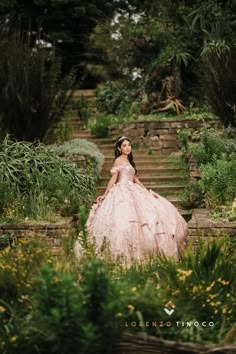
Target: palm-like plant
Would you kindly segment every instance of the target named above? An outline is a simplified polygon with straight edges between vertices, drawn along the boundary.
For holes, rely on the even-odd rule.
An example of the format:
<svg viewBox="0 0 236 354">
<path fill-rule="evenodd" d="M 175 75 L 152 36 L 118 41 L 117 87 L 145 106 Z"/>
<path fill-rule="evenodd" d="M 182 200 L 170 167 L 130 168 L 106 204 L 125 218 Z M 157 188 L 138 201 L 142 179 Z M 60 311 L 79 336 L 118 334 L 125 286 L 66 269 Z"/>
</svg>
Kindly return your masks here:
<svg viewBox="0 0 236 354">
<path fill-rule="evenodd" d="M 173 109 L 177 115 L 178 115 L 186 110 L 186 108 L 183 104 L 181 100 L 176 97 L 172 96 L 167 96 L 167 98 L 159 103 L 165 106 L 157 109 L 159 110 L 157 111 L 165 111 L 171 109 Z"/>
</svg>

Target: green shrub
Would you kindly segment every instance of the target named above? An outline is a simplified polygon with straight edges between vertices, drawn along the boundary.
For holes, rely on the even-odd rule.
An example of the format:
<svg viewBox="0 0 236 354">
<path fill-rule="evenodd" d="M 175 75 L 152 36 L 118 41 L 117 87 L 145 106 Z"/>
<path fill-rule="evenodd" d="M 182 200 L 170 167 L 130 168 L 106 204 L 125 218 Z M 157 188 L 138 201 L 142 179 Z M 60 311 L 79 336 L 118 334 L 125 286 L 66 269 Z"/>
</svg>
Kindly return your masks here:
<svg viewBox="0 0 236 354">
<path fill-rule="evenodd" d="M 95 144 L 84 139 L 80 139 L 76 138 L 78 139 L 73 139 L 60 145 L 52 145 L 51 147 L 52 151 L 53 151 L 61 157 L 72 157 L 77 155 L 80 156 L 84 156 L 87 158 L 86 159 L 90 160 L 95 163 L 95 168 L 94 168 L 97 175 L 99 175 L 101 171 L 104 160 L 104 157 L 100 152 Z"/>
<path fill-rule="evenodd" d="M 189 148 L 189 140 L 190 132 L 188 128 L 183 128 L 185 129 L 180 129 L 178 132 L 178 140 L 180 141 L 181 145 L 181 147 L 183 154 L 187 153 L 187 152 Z"/>
<path fill-rule="evenodd" d="M 0 145 L 0 194 L 1 198 L 0 207 L 0 214 L 1 218 L 10 221 L 27 218 L 41 219 L 51 215 L 71 215 L 78 212 L 79 206 L 83 203 L 89 206 L 95 187 L 95 181 L 94 176 L 88 176 L 84 170 L 76 168 L 73 164 L 68 161 L 60 159 L 55 152 L 52 152 L 49 148 L 42 144 L 37 144 L 22 142 L 12 142 L 7 136 Z"/>
<path fill-rule="evenodd" d="M 106 272 L 101 261 L 96 259 L 88 260 L 80 267 L 80 281 L 76 278 L 76 273 L 70 274 L 59 270 L 43 257 L 45 265 L 37 258 L 41 252 L 37 250 L 35 254 L 27 253 L 28 258 L 23 259 L 19 248 L 14 260 L 10 255 L 6 255 L 9 261 L 15 261 L 10 263 L 7 270 L 0 266 L 0 287 L 1 291 L 0 310 L 0 320 L 5 324 L 0 329 L 1 340 L 0 345 L 1 352 L 16 353 L 26 353 L 31 354 L 35 353 L 88 354 L 95 352 L 99 354 L 111 353 L 114 339 L 119 335 L 120 329 L 114 319 L 119 305 L 117 289 Z M 23 274 L 14 282 L 18 270 L 14 270 L 16 261 L 20 270 L 24 269 L 27 286 L 23 283 Z M 13 283 L 4 281 L 6 271 Z M 26 272 L 25 270 L 32 262 L 32 267 Z M 1 265 L 6 264 L 1 260 Z M 3 283 L 5 288 L 2 293 Z M 34 267 L 38 262 L 38 268 Z M 15 293 L 11 294 L 13 288 Z"/>
<path fill-rule="evenodd" d="M 0 251 L 4 249 L 9 246 L 12 247 L 16 246 L 15 245 L 14 233 L 10 233 L 8 232 L 2 235 L 0 235 Z"/>
<path fill-rule="evenodd" d="M 98 116 L 95 122 L 94 122 L 90 124 L 90 128 L 91 134 L 96 136 L 98 138 L 106 138 L 108 135 L 109 130 L 109 126 L 113 123 L 113 117 L 111 116 Z"/>
<path fill-rule="evenodd" d="M 204 206 L 204 194 L 202 191 L 200 184 L 197 182 L 191 182 L 193 183 L 189 183 L 180 195 L 180 199 L 179 202 L 180 206 L 186 209 L 190 209 L 202 207 Z"/>
<path fill-rule="evenodd" d="M 123 83 L 115 82 L 109 82 L 104 84 L 99 85 L 96 90 L 96 99 L 98 110 L 102 113 L 109 114 L 113 114 L 122 116 L 130 114 L 131 104 L 134 99 L 132 96 L 132 90 L 128 86 Z"/>
<path fill-rule="evenodd" d="M 236 195 L 236 153 L 232 159 L 228 161 L 222 159 L 216 160 L 214 164 L 209 163 L 201 167 L 201 177 L 200 184 L 202 188 L 206 195 L 206 199 L 208 207 L 216 207 L 220 204 L 231 203 Z"/>
<path fill-rule="evenodd" d="M 222 137 L 222 133 L 217 132 L 219 131 L 203 129 L 201 136 L 201 139 L 199 144 L 195 144 L 190 147 L 191 154 L 193 158 L 199 165 L 208 163 L 213 161 L 214 159 L 222 157 L 225 152 L 226 152 L 225 143 Z"/>
<path fill-rule="evenodd" d="M 236 177 L 236 152 L 235 129 L 229 128 L 222 131 L 203 129 L 200 136 L 200 142 L 189 146 L 186 141 L 186 137 L 184 135 L 184 144 L 185 142 L 183 153 L 187 153 L 196 161 L 200 168 L 201 174 L 201 179 L 199 185 L 199 190 L 193 191 L 186 189 L 182 195 L 182 205 L 191 205 L 200 206 L 204 196 L 206 207 L 215 208 L 219 205 L 232 202 L 236 194 Z M 199 199 L 197 196 L 198 193 Z"/>
</svg>

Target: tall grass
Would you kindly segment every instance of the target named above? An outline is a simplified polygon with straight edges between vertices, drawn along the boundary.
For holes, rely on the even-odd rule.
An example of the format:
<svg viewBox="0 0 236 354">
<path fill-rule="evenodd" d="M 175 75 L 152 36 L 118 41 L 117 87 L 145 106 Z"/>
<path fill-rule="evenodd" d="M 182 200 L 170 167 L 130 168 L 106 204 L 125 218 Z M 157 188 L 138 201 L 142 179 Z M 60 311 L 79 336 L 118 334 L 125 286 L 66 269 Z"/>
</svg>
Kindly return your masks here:
<svg viewBox="0 0 236 354">
<path fill-rule="evenodd" d="M 93 195 L 95 184 L 95 179 L 76 167 L 70 162 L 61 159 L 45 145 L 37 143 L 19 142 L 13 141 L 6 137 L 0 145 L 0 194 L 1 198 L 0 205 L 0 211 L 1 219 L 9 221 L 25 218 L 41 219 L 52 214 L 66 216 L 77 213 L 81 204 L 88 205 Z"/>
<path fill-rule="evenodd" d="M 71 97 L 73 87 L 75 83 L 75 69 L 66 75 L 62 75 L 60 58 L 56 56 L 54 47 L 47 48 L 36 44 L 41 42 L 43 38 L 36 38 L 38 42 L 33 38 L 31 34 L 22 34 L 19 29 L 12 33 L 5 28 L 0 28 L 1 33 L 0 36 L 0 86 L 1 126 L 3 130 L 12 135 L 19 140 L 33 141 L 38 138 L 41 141 L 45 141 L 50 138 L 54 130 L 63 117 Z"/>
</svg>

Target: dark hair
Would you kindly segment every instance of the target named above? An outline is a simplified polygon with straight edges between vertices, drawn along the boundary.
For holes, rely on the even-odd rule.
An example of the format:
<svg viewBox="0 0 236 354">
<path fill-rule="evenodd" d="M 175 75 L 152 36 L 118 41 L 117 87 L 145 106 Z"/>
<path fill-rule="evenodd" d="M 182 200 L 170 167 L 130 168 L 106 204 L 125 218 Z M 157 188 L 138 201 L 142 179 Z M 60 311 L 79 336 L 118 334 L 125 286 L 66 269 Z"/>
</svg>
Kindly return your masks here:
<svg viewBox="0 0 236 354">
<path fill-rule="evenodd" d="M 118 148 L 120 148 L 122 144 L 125 140 L 129 141 L 130 145 L 131 143 L 130 139 L 125 136 L 119 136 L 115 144 L 114 155 L 115 155 L 115 159 L 119 157 L 120 156 L 120 152 Z M 128 156 L 128 159 L 130 163 L 133 167 L 135 169 L 135 173 L 136 175 L 138 174 L 137 171 L 136 166 L 133 159 L 132 150 Z"/>
</svg>

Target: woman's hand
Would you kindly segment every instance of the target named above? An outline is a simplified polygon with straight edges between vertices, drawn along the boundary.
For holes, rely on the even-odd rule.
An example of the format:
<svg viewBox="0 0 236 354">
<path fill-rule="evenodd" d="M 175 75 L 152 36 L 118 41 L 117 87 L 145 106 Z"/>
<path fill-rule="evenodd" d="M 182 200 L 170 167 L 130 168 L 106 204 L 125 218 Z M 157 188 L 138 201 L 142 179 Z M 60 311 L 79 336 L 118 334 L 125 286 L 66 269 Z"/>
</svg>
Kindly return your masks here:
<svg viewBox="0 0 236 354">
<path fill-rule="evenodd" d="M 105 198 L 105 196 L 103 195 L 98 197 L 97 197 L 96 201 L 97 203 L 101 203 Z"/>
<path fill-rule="evenodd" d="M 154 190 L 149 189 L 149 191 L 154 197 L 158 199 L 159 198 L 158 194 L 153 191 Z"/>
</svg>

